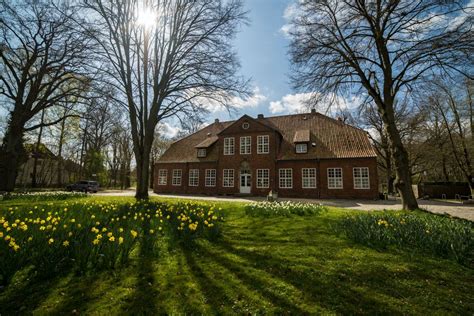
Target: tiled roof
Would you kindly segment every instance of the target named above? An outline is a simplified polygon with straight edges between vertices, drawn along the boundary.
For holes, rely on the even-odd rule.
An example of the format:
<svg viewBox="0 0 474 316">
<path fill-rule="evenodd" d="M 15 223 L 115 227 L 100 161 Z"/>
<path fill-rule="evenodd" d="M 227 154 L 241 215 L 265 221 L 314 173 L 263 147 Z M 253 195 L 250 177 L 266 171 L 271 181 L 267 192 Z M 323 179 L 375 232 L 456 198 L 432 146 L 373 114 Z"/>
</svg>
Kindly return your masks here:
<svg viewBox="0 0 474 316">
<path fill-rule="evenodd" d="M 282 160 L 348 158 L 355 158 L 376 157 L 376 153 L 365 131 L 318 113 L 308 113 L 264 118 L 257 120 L 277 130 L 282 137 L 281 144 L 277 159 Z M 205 145 L 216 138 L 217 134 L 236 121 L 214 123 L 195 133 L 172 144 L 160 159 L 159 162 L 185 162 L 214 161 L 218 160 L 218 146 L 210 146 L 216 142 L 212 141 L 205 158 L 197 158 L 196 147 Z M 293 142 L 301 140 L 306 142 L 308 138 L 308 152 L 304 154 L 296 154 Z"/>
<path fill-rule="evenodd" d="M 195 148 L 207 148 L 214 144 L 220 138 L 217 136 L 208 136 L 207 138 L 197 145 L 196 144 Z"/>
<path fill-rule="evenodd" d="M 209 138 L 217 137 L 216 135 L 234 122 L 230 121 L 228 122 L 218 122 L 211 124 L 195 133 L 188 136 L 173 143 L 159 159 L 160 162 L 188 162 L 211 161 L 217 161 L 218 157 L 218 152 L 215 145 L 208 150 L 205 158 L 197 158 L 196 146 L 202 143 Z"/>
<path fill-rule="evenodd" d="M 305 114 L 301 114 L 271 117 L 267 118 L 280 132 L 283 138 L 281 145 L 280 151 L 277 158 L 282 160 L 301 159 L 307 159 L 348 158 L 355 158 L 376 157 L 376 153 L 365 131 L 318 113 L 309 113 Z M 296 154 L 293 141 L 295 132 L 306 129 L 310 131 L 310 141 L 307 154 Z"/>
<path fill-rule="evenodd" d="M 308 130 L 297 130 L 294 135 L 293 142 L 296 143 L 309 142 L 310 140 L 310 130 L 306 129 Z"/>
</svg>

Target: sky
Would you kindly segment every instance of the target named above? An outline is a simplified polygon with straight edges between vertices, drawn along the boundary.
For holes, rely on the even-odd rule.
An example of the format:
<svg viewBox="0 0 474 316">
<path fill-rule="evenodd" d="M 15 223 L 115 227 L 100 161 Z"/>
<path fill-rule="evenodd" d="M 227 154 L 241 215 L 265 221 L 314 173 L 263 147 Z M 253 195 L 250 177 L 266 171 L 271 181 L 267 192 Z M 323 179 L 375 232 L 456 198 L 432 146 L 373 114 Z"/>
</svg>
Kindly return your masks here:
<svg viewBox="0 0 474 316">
<path fill-rule="evenodd" d="M 289 39 L 284 30 L 290 17 L 293 0 L 245 0 L 244 5 L 246 11 L 248 11 L 249 25 L 243 25 L 234 42 L 241 65 L 241 75 L 251 80 L 253 95 L 247 99 L 236 99 L 234 105 L 238 112 L 230 114 L 225 110 L 214 110 L 209 113 L 207 123 L 211 123 L 217 118 L 221 120 L 233 120 L 245 114 L 255 117 L 260 114 L 267 116 L 286 114 L 294 112 L 302 105 L 301 101 L 305 98 L 305 94 L 297 94 L 292 90 L 288 75 L 290 71 L 290 65 L 288 51 Z M 171 121 L 165 124 L 165 131 L 171 136 L 179 131 L 179 126 L 175 126 Z"/>
</svg>

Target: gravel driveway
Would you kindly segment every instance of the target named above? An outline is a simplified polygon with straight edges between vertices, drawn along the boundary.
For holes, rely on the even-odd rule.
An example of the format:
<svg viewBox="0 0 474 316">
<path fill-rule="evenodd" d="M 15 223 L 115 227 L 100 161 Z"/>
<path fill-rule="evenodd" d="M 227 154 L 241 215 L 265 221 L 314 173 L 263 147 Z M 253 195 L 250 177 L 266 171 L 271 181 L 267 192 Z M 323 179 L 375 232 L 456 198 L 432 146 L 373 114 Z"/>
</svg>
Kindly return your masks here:
<svg viewBox="0 0 474 316">
<path fill-rule="evenodd" d="M 387 201 L 377 200 L 379 201 L 367 200 L 344 200 L 296 199 L 287 198 L 282 200 L 300 201 L 303 202 L 320 203 L 325 205 L 358 210 L 397 210 L 401 209 L 401 205 L 400 201 L 391 200 Z M 420 207 L 434 213 L 442 214 L 446 213 L 452 216 L 466 219 L 474 221 L 474 205 L 464 205 L 460 203 L 456 203 L 426 200 L 419 200 L 418 202 Z M 156 194 L 150 191 L 150 196 L 158 196 L 171 198 L 204 200 L 223 201 L 249 202 L 254 201 L 262 201 L 266 199 L 262 197 L 234 197 L 220 196 L 216 197 L 212 196 L 171 195 L 165 194 Z M 133 196 L 135 192 L 132 190 L 126 190 L 122 191 L 117 190 L 113 191 L 105 191 L 97 193 L 97 195 L 106 196 Z"/>
</svg>

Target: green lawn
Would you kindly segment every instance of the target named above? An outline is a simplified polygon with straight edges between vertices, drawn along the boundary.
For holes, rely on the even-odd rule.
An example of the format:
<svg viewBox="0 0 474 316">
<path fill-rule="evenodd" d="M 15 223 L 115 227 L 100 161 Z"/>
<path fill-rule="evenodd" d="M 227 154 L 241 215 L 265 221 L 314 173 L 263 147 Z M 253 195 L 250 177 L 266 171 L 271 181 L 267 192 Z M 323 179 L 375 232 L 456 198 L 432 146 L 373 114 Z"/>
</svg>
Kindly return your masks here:
<svg viewBox="0 0 474 316">
<path fill-rule="evenodd" d="M 474 271 L 453 261 L 397 249 L 381 252 L 353 243 L 335 232 L 334 227 L 343 215 L 356 211 L 332 209 L 322 215 L 301 217 L 255 218 L 246 216 L 241 203 L 219 203 L 225 213 L 225 222 L 222 228 L 223 236 L 217 241 L 198 240 L 192 249 L 181 249 L 163 239 L 155 256 L 140 256 L 140 248 L 134 254 L 132 262 L 125 268 L 82 276 L 68 273 L 44 280 L 38 279 L 32 271 L 23 271 L 15 276 L 13 283 L 0 291 L 0 314 L 55 314 L 59 315 L 75 313 L 88 314 L 152 314 L 175 313 L 206 314 L 268 314 L 375 314 L 474 314 Z M 15 201 L 0 202 L 0 211 L 11 206 L 26 206 L 29 202 Z M 100 198 L 104 200 L 126 201 L 131 198 Z"/>
</svg>

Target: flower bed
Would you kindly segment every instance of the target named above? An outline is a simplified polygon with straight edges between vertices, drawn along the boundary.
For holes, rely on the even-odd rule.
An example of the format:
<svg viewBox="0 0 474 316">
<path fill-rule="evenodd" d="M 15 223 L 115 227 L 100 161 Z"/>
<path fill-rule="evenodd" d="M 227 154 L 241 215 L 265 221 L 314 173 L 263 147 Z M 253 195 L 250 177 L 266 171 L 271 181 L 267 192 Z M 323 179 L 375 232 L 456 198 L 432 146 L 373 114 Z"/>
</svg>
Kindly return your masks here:
<svg viewBox="0 0 474 316">
<path fill-rule="evenodd" d="M 53 274 L 65 268 L 72 268 L 82 272 L 92 269 L 111 268 L 126 263 L 136 248 L 142 251 L 151 251 L 154 244 L 163 236 L 187 244 L 198 238 L 214 239 L 219 235 L 220 223 L 223 219 L 213 205 L 185 203 L 175 204 L 141 202 L 120 204 L 112 203 L 99 203 L 91 201 L 86 203 L 66 202 L 59 204 L 49 203 L 45 206 L 36 206 L 25 208 L 10 208 L 0 212 L 0 283 L 8 283 L 16 271 L 31 265 L 45 274 Z"/>
<path fill-rule="evenodd" d="M 302 216 L 311 215 L 315 215 L 319 214 L 327 208 L 320 204 L 301 203 L 297 202 L 283 201 L 285 202 L 258 202 L 252 203 L 246 206 L 245 209 L 246 214 L 253 217 L 267 217 L 284 216 L 297 215 Z"/>
<path fill-rule="evenodd" d="M 347 237 L 359 243 L 376 248 L 386 248 L 390 246 L 394 246 L 400 248 L 407 248 L 422 252 L 428 253 L 445 258 L 450 258 L 467 265 L 474 265 L 474 223 L 463 220 L 458 220 L 446 217 L 429 214 L 411 213 L 396 213 L 395 212 L 383 212 L 359 214 L 354 216 L 348 216 L 341 220 L 340 227 Z"/>
<path fill-rule="evenodd" d="M 50 200 L 63 200 L 75 198 L 80 198 L 88 196 L 86 193 L 78 192 L 55 191 L 53 192 L 27 192 L 9 193 L 0 195 L 0 200 L 24 200 L 32 202 L 36 202 Z"/>
</svg>

